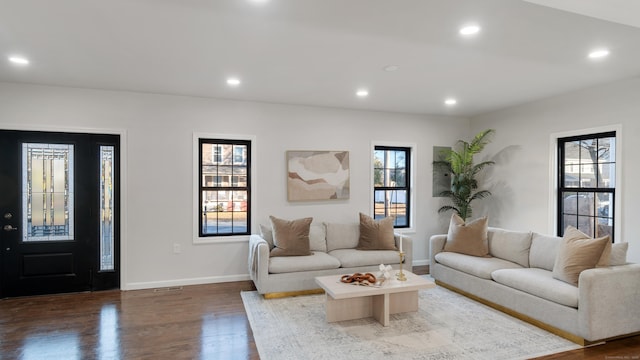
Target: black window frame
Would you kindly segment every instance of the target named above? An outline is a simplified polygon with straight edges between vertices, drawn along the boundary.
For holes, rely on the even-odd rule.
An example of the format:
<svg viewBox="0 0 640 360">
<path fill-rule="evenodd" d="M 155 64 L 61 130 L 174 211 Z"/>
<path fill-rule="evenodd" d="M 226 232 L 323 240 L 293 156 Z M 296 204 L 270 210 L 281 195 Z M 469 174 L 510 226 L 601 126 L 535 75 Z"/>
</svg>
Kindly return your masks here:
<svg viewBox="0 0 640 360">
<path fill-rule="evenodd" d="M 565 148 L 565 144 L 578 141 L 593 140 L 599 141 L 599 139 L 611 138 L 615 138 L 615 151 L 618 152 L 616 131 L 603 132 L 559 138 L 557 140 L 557 152 L 558 156 L 557 171 L 557 197 L 556 201 L 557 217 L 556 221 L 557 225 L 556 231 L 558 236 L 563 236 L 567 225 L 565 225 L 565 216 L 576 216 L 576 225 L 580 225 L 580 202 L 581 197 L 586 197 L 592 204 L 594 209 L 593 214 L 588 216 L 582 215 L 584 217 L 592 218 L 593 237 L 598 237 L 605 236 L 599 232 L 598 224 L 598 219 L 610 219 L 611 224 L 609 230 L 606 234 L 609 234 L 613 243 L 615 240 L 615 232 L 616 216 L 615 212 L 616 190 L 615 182 L 607 187 L 601 187 L 597 185 L 599 171 L 595 171 L 596 182 L 596 186 L 581 187 L 584 163 L 579 158 L 578 165 L 578 173 L 577 186 L 567 186 L 567 178 L 565 162 L 566 158 Z M 567 213 L 565 207 L 565 193 L 575 193 L 577 203 L 575 213 Z M 607 208 L 606 214 L 597 207 L 596 197 L 600 194 L 609 195 L 610 201 Z M 610 158 L 609 161 L 599 161 L 599 157 L 596 157 L 595 162 L 590 162 L 585 164 L 592 164 L 595 170 L 600 164 L 607 164 L 617 166 L 616 158 Z M 593 194 L 593 200 L 588 199 L 588 194 Z M 579 226 L 575 226 L 581 230 Z"/>
<path fill-rule="evenodd" d="M 252 140 L 199 138 L 198 145 L 198 205 L 198 236 L 203 238 L 214 237 L 222 237 L 246 235 L 251 235 L 251 178 L 251 152 Z M 204 231 L 204 226 L 203 221 L 207 212 L 204 203 L 203 195 L 205 191 L 246 191 L 246 231 L 233 231 L 233 225 L 231 232 L 221 232 L 209 233 Z M 229 176 L 229 185 L 223 186 L 220 173 L 213 176 L 214 180 L 212 186 L 206 186 L 203 182 L 203 144 L 219 145 L 246 146 L 246 164 L 242 164 L 242 167 L 246 168 L 246 186 L 241 186 L 233 185 L 232 180 L 234 176 L 239 176 L 232 173 Z M 232 148 L 231 161 L 229 165 L 232 168 L 240 165 L 236 160 L 235 148 Z M 222 162 L 216 161 L 214 151 L 212 151 L 212 166 L 221 166 Z M 228 212 L 237 212 L 233 209 Z M 218 155 L 222 158 L 222 153 Z M 245 212 L 241 210 L 238 212 Z"/>
<path fill-rule="evenodd" d="M 405 223 L 401 224 L 399 222 L 400 218 L 396 217 L 394 224 L 394 228 L 401 229 L 411 228 L 411 184 L 412 180 L 411 173 L 411 162 L 412 148 L 405 146 L 395 146 L 375 145 L 373 157 L 374 157 L 373 169 L 374 173 L 373 180 L 373 217 L 378 219 L 382 217 L 376 216 L 376 191 L 406 191 L 406 196 Z M 404 152 L 405 158 L 405 166 L 404 170 L 405 176 L 404 186 L 376 186 L 375 174 L 377 169 L 375 161 L 375 151 L 399 151 Z M 386 205 L 383 208 L 385 218 L 398 212 L 392 212 Z M 389 167 L 385 164 L 383 164 L 383 169 Z M 397 170 L 402 168 L 392 167 L 391 168 Z"/>
</svg>

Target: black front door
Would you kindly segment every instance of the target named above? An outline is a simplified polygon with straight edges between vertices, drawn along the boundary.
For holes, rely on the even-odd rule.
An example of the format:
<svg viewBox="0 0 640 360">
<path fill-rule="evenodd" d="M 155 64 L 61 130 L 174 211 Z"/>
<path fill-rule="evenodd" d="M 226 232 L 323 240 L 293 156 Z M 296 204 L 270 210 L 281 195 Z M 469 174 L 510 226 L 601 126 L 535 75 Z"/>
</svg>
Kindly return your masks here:
<svg viewBox="0 0 640 360">
<path fill-rule="evenodd" d="M 108 135 L 0 130 L 0 262 L 1 278 L 0 297 L 6 297 L 119 288 L 119 135 Z"/>
</svg>

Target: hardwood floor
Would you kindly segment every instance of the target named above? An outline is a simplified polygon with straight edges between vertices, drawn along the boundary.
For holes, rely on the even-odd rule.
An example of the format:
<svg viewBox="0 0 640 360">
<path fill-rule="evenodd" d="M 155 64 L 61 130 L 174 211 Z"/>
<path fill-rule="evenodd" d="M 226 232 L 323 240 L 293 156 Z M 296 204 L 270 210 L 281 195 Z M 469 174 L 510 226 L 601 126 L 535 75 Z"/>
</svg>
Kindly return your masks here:
<svg viewBox="0 0 640 360">
<path fill-rule="evenodd" d="M 253 336 L 240 296 L 240 291 L 255 290 L 251 282 L 234 282 L 165 289 L 129 291 L 113 291 L 18 298 L 0 300 L 0 359 L 44 359 L 49 360 L 66 359 L 259 359 Z M 606 344 L 540 358 L 538 359 L 640 360 L 640 336 L 613 341 Z M 428 266 L 414 267 L 414 272 L 420 274 L 428 273 Z"/>
<path fill-rule="evenodd" d="M 111 291 L 6 299 L 0 301 L 0 359 L 44 359 L 48 360 L 65 359 L 219 359 L 259 359 L 252 334 L 240 296 L 241 291 L 256 289 L 250 281 L 229 283 L 192 286 L 170 289 L 127 291 Z"/>
</svg>

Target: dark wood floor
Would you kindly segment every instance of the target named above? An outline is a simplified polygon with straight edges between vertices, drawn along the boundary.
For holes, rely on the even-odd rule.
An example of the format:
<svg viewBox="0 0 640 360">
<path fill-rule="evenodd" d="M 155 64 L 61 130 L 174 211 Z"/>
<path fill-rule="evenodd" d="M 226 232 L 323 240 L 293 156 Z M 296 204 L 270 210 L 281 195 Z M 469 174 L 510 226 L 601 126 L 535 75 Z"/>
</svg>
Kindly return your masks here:
<svg viewBox="0 0 640 360">
<path fill-rule="evenodd" d="M 203 285 L 171 289 L 127 291 L 112 291 L 19 298 L 0 300 L 0 359 L 116 359 L 259 359 L 252 333 L 240 296 L 241 291 L 256 289 L 250 281 Z M 640 360 L 640 336 L 610 342 L 606 344 L 541 358 L 539 359 L 567 359 Z M 428 273 L 428 267 L 414 267 L 414 272 L 421 274 Z"/>
</svg>

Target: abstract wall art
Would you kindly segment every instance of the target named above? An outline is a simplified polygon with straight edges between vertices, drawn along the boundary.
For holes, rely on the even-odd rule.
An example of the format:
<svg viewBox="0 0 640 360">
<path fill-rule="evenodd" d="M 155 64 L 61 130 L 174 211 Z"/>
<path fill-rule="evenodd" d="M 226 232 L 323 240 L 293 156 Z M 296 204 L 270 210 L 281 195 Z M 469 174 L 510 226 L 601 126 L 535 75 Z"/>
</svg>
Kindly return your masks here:
<svg viewBox="0 0 640 360">
<path fill-rule="evenodd" d="M 286 155 L 288 176 L 287 179 L 288 201 L 343 200 L 349 198 L 350 190 L 350 182 L 349 151 L 287 151 Z"/>
</svg>

